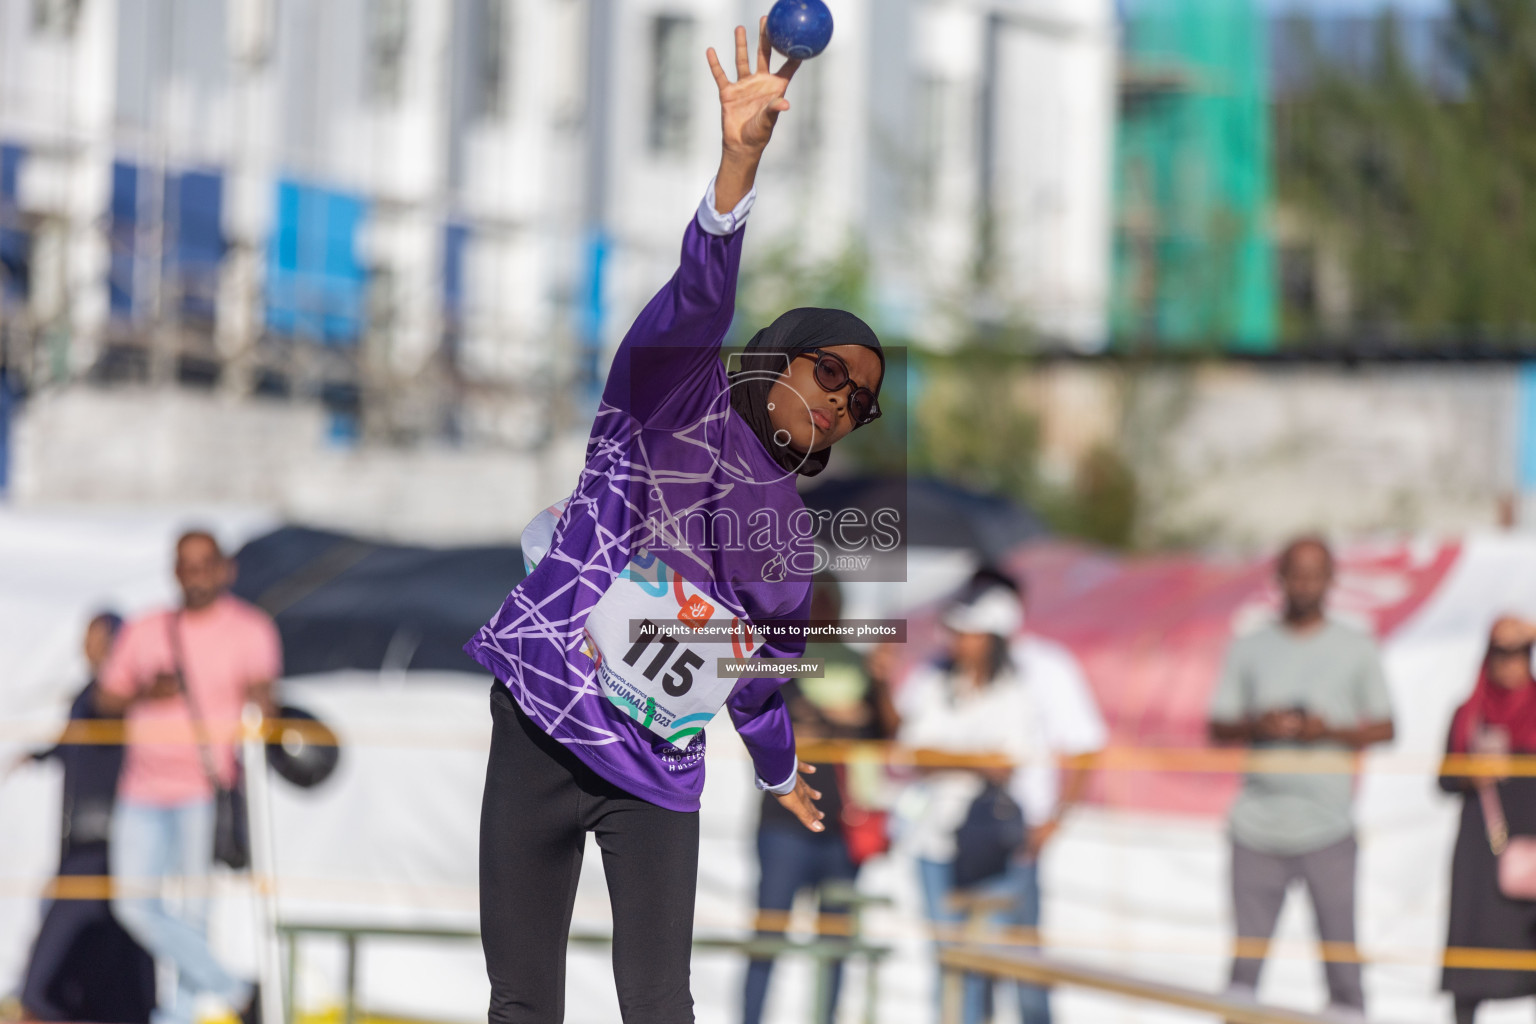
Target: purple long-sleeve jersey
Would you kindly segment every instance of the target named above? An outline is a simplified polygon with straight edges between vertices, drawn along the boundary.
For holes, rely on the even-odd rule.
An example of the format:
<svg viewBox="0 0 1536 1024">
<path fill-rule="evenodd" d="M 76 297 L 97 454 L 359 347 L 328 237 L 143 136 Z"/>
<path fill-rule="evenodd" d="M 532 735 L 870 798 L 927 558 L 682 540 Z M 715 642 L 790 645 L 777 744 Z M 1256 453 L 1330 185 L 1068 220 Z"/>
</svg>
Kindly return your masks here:
<svg viewBox="0 0 1536 1024">
<path fill-rule="evenodd" d="M 622 643 L 597 651 L 588 621 L 594 608 L 616 584 L 643 594 L 677 593 L 679 621 L 745 622 L 753 627 L 804 621 L 810 603 L 808 514 L 795 488 L 795 475 L 779 467 L 748 424 L 729 407 L 729 382 L 718 349 L 732 320 L 743 230 L 722 237 L 706 233 L 694 220 L 684 236 L 679 270 L 642 311 L 618 349 L 596 417 L 579 481 L 554 525 L 548 551 L 464 649 L 506 685 L 527 716 L 608 781 L 659 806 L 680 811 L 697 810 L 704 777 L 702 720 L 668 737 L 642 725 L 642 699 L 626 705 L 598 677 L 627 653 Z M 796 758 L 792 726 L 779 691 L 784 677 L 735 679 L 724 702 L 764 784 L 778 786 L 795 776 Z M 728 641 L 701 648 L 692 665 L 721 688 L 714 659 L 742 654 Z M 768 636 L 754 651 L 759 657 L 798 658 L 803 641 Z M 625 662 L 644 668 L 632 646 Z M 645 573 L 659 559 L 659 577 Z"/>
</svg>

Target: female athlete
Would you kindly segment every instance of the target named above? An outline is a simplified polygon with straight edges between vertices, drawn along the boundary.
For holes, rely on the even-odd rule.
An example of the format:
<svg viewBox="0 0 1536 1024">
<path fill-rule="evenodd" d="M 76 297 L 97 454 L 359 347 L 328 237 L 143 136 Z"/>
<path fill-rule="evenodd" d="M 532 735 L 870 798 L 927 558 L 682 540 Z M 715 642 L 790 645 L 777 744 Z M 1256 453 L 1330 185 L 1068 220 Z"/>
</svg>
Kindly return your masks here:
<svg viewBox="0 0 1536 1024">
<path fill-rule="evenodd" d="M 465 649 L 492 673 L 493 738 L 482 805 L 480 860 L 481 923 L 494 1022 L 558 1022 L 564 1013 L 566 946 L 586 832 L 596 833 L 612 905 L 614 975 L 625 1024 L 692 1022 L 689 976 L 706 722 L 724 705 L 752 757 L 759 788 L 773 792 L 808 829 L 823 830 L 816 792 L 802 776 L 778 675 L 719 671 L 722 658 L 798 658 L 804 644 L 791 627 L 805 618 L 818 554 L 812 541 L 818 521 L 797 497 L 795 479 L 821 471 L 831 445 L 876 417 L 885 361 L 874 333 L 854 315 L 835 310 L 795 309 L 759 333 L 729 373 L 718 351 L 732 319 L 744 223 L 755 197 L 755 175 L 798 62 L 772 72 L 765 25 L 761 25 L 756 71 L 750 67 L 746 31 L 736 29 L 736 81 L 731 81 L 711 48 L 707 60 L 719 88 L 723 148 L 718 173 L 684 236 L 679 270 L 636 319 L 615 356 L 575 490 L 525 529 L 522 547 L 531 572 Z"/>
</svg>

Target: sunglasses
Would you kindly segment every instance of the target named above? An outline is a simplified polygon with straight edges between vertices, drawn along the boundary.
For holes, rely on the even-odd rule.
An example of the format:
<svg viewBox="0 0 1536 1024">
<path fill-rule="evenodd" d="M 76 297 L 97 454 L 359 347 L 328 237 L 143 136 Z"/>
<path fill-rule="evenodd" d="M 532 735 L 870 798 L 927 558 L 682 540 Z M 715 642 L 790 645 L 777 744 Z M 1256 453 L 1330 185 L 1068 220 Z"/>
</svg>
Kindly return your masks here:
<svg viewBox="0 0 1536 1024">
<path fill-rule="evenodd" d="M 1530 657 L 1532 653 L 1532 646 L 1528 645 L 1513 647 L 1505 647 L 1494 645 L 1490 645 L 1489 654 L 1495 657 Z"/>
<path fill-rule="evenodd" d="M 836 392 L 852 385 L 846 404 L 848 413 L 856 426 L 863 426 L 879 418 L 881 414 L 875 393 L 866 387 L 854 383 L 849 374 L 848 366 L 840 356 L 820 349 L 812 349 L 799 353 L 797 357 L 816 358 L 814 374 L 817 384 L 826 392 Z"/>
</svg>

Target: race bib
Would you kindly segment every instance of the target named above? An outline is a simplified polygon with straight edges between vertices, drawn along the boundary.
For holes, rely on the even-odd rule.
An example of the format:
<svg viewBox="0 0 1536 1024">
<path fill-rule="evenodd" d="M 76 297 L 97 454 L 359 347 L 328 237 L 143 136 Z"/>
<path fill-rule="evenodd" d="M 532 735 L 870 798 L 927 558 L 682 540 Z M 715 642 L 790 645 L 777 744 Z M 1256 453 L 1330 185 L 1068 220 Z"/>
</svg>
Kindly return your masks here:
<svg viewBox="0 0 1536 1024">
<path fill-rule="evenodd" d="M 682 750 L 716 714 L 739 681 L 739 676 L 721 677 L 716 670 L 719 657 L 748 658 L 757 654 L 762 645 L 749 624 L 689 583 L 655 555 L 642 550 L 635 553 L 591 611 L 586 623 L 583 649 L 596 665 L 598 681 L 607 699 L 642 726 Z M 523 550 L 530 572 L 549 550 L 557 522 L 564 509 L 564 501 L 542 512 L 523 533 Z M 728 646 L 718 634 L 690 643 L 688 632 L 729 624 L 731 640 Z M 642 627 L 632 637 L 631 622 Z"/>
</svg>

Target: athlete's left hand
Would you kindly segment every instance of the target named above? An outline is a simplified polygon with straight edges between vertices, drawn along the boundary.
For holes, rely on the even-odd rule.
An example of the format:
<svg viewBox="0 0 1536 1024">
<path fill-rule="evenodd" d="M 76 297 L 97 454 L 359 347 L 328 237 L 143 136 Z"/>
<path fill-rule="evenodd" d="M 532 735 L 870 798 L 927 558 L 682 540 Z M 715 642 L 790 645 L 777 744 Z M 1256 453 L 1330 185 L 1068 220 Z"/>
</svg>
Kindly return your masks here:
<svg viewBox="0 0 1536 1024">
<path fill-rule="evenodd" d="M 790 793 L 777 797 L 780 803 L 792 813 L 810 830 L 814 832 L 824 831 L 823 819 L 826 815 L 813 803 L 822 797 L 822 793 L 812 788 L 803 776 L 816 773 L 815 766 L 803 762 L 799 762 L 795 788 Z"/>
</svg>

